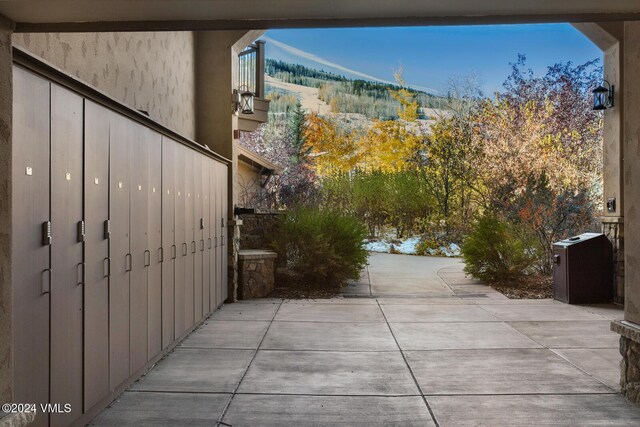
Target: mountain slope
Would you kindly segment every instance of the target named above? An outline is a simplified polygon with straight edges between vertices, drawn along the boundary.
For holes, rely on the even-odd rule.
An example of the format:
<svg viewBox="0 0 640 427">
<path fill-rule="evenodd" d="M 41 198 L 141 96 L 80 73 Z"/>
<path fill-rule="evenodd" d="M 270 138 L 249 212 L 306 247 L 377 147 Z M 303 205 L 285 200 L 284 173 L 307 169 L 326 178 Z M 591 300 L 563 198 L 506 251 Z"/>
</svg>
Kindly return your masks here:
<svg viewBox="0 0 640 427">
<path fill-rule="evenodd" d="M 400 105 L 390 94 L 401 86 L 356 79 L 351 79 L 321 70 L 312 69 L 298 64 L 293 64 L 267 59 L 265 69 L 267 76 L 267 92 L 272 100 L 272 111 L 281 112 L 289 110 L 296 103 L 296 97 L 300 100 L 306 110 L 326 114 L 330 112 L 335 113 L 352 113 L 361 114 L 371 119 L 395 119 Z M 441 108 L 446 101 L 442 98 L 428 93 L 411 89 L 407 89 L 413 94 L 422 108 Z"/>
<path fill-rule="evenodd" d="M 282 94 L 288 94 L 297 98 L 300 102 L 304 110 L 317 113 L 321 115 L 325 115 L 331 113 L 331 106 L 319 98 L 319 89 L 317 88 L 281 81 L 267 75 L 265 78 L 265 83 L 271 94 L 277 91 Z"/>
</svg>

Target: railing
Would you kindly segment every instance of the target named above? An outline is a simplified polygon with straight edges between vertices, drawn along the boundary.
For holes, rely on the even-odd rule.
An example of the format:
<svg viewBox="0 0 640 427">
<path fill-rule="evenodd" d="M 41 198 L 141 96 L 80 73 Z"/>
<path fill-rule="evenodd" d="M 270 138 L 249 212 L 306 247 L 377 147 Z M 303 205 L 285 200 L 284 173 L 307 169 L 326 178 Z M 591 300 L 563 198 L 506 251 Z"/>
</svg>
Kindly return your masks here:
<svg viewBox="0 0 640 427">
<path fill-rule="evenodd" d="M 253 92 L 256 98 L 264 98 L 264 72 L 265 70 L 264 41 L 257 41 L 256 43 L 249 46 L 238 55 L 238 89 L 247 90 Z"/>
</svg>

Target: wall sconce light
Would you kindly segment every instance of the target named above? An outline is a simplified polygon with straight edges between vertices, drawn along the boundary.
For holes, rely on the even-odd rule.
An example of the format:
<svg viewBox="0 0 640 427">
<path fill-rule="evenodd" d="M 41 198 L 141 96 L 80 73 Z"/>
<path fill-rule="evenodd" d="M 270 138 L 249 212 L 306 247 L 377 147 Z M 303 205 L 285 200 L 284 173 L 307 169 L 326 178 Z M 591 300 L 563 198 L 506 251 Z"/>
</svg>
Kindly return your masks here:
<svg viewBox="0 0 640 427">
<path fill-rule="evenodd" d="M 614 106 L 614 86 L 605 80 L 602 85 L 599 86 L 592 91 L 594 98 L 594 103 L 593 110 L 599 111 L 604 110 L 610 108 Z"/>
<path fill-rule="evenodd" d="M 234 90 L 234 99 L 235 109 L 236 113 L 249 114 L 254 114 L 254 93 L 246 89 L 246 87 L 241 87 L 241 88 Z"/>
</svg>

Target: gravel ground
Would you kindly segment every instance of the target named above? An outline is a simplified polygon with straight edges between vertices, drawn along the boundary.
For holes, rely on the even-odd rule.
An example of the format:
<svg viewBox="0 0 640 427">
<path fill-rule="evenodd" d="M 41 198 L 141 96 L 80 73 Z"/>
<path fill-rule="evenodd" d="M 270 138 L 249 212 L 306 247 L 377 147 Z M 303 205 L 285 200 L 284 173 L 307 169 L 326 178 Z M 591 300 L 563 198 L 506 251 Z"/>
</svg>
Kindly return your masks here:
<svg viewBox="0 0 640 427">
<path fill-rule="evenodd" d="M 553 298 L 553 280 L 552 276 L 530 276 L 525 279 L 509 283 L 499 283 L 491 284 L 489 285 L 509 298 L 514 299 L 540 299 Z"/>
</svg>

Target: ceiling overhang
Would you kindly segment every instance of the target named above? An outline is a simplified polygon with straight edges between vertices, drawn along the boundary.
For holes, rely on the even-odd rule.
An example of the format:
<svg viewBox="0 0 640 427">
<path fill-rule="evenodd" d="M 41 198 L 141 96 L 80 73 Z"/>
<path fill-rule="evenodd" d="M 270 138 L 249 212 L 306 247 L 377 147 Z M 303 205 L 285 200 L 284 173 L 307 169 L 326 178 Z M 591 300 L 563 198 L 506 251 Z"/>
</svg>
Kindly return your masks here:
<svg viewBox="0 0 640 427">
<path fill-rule="evenodd" d="M 582 22 L 636 20 L 640 19 L 640 0 L 630 0 L 421 0 L 201 0 L 50 0 L 46 1 L 0 1 L 0 13 L 16 23 L 16 31 L 133 31 L 259 29 L 274 28 L 450 25 L 561 22 Z"/>
</svg>

